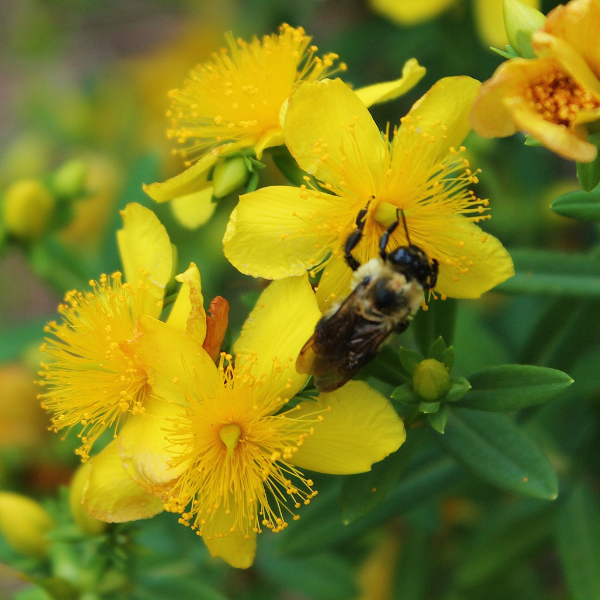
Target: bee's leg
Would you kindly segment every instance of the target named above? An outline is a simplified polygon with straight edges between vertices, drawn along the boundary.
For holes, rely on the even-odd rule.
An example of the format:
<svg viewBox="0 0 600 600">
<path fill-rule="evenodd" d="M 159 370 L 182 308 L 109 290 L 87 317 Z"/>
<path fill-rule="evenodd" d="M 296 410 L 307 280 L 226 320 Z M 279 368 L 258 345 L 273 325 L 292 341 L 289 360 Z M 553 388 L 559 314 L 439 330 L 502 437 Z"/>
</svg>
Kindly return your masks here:
<svg viewBox="0 0 600 600">
<path fill-rule="evenodd" d="M 360 262 L 352 255 L 352 251 L 359 243 L 362 237 L 369 205 L 370 201 L 363 210 L 359 211 L 356 221 L 357 228 L 350 234 L 346 240 L 344 247 L 344 257 L 347 263 L 352 270 L 355 271 L 361 266 Z"/>
<path fill-rule="evenodd" d="M 391 235 L 399 225 L 399 221 L 398 210 L 397 213 L 397 218 L 395 222 L 390 225 L 387 229 L 382 235 L 380 239 L 380 255 L 382 260 L 386 261 L 387 257 L 386 249 L 389 239 Z"/>
<path fill-rule="evenodd" d="M 401 321 L 395 326 L 394 330 L 397 334 L 401 334 L 405 332 L 407 329 L 409 325 L 410 321 L 407 319 Z"/>
<path fill-rule="evenodd" d="M 429 281 L 425 287 L 424 285 L 424 289 L 432 289 L 436 286 L 439 270 L 439 262 L 434 258 L 431 262 L 431 274 L 429 278 Z"/>
</svg>

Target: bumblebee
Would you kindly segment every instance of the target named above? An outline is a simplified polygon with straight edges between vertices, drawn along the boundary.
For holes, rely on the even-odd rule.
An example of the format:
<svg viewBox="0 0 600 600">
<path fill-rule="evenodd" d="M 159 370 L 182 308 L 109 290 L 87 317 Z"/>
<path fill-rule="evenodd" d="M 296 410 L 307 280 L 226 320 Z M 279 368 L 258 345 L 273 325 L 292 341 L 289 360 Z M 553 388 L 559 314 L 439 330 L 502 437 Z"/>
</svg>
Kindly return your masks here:
<svg viewBox="0 0 600 600">
<path fill-rule="evenodd" d="M 380 236 L 380 255 L 361 265 L 352 253 L 362 238 L 369 204 L 359 212 L 356 221 L 357 228 L 348 236 L 344 246 L 346 262 L 354 272 L 351 285 L 351 292 L 347 298 L 331 308 L 317 323 L 314 334 L 304 345 L 296 362 L 296 370 L 302 374 L 313 374 L 316 389 L 321 392 L 331 392 L 345 384 L 366 364 L 376 356 L 384 342 L 392 332 L 401 333 L 405 331 L 424 300 L 424 290 L 435 288 L 440 263 L 435 259 L 430 261 L 423 250 L 410 242 L 403 211 L 399 209 L 397 220 Z M 409 245 L 387 252 L 389 238 L 398 226 L 400 221 L 401 214 Z"/>
</svg>

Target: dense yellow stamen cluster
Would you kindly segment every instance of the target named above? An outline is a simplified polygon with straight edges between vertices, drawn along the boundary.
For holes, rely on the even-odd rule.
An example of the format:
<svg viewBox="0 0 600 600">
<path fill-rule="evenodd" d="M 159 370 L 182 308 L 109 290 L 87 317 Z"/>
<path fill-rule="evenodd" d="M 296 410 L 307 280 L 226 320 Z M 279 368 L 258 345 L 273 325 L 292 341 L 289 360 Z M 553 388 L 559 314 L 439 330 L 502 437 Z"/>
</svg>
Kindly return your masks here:
<svg viewBox="0 0 600 600">
<path fill-rule="evenodd" d="M 63 317 L 63 323 L 50 322 L 44 330 L 53 336 L 47 338 L 41 349 L 52 362 L 42 364 L 40 385 L 48 390 L 39 395 L 43 407 L 54 414 L 51 428 L 55 431 L 81 424 L 83 430 L 78 434 L 83 444 L 77 451 L 84 461 L 88 459 L 92 444 L 105 429 L 119 423 L 124 413 L 142 414 L 147 380 L 146 373 L 127 349 L 127 342 L 133 337 L 134 325 L 132 307 L 136 299 L 144 294 L 146 288 L 142 281 L 137 288 L 121 281 L 121 273 L 116 272 L 110 277 L 103 275 L 99 282 L 91 281 L 92 292 L 68 292 L 59 310 Z"/>
<path fill-rule="evenodd" d="M 394 128 L 394 141 L 389 143 L 378 182 L 364 182 L 363 189 L 377 189 L 376 193 L 362 197 L 357 195 L 352 188 L 352 180 L 356 181 L 357 173 L 347 172 L 343 151 L 341 165 L 335 165 L 337 181 L 322 183 L 321 187 L 343 198 L 347 207 L 343 212 L 334 203 L 319 212 L 319 223 L 311 224 L 314 215 L 306 214 L 301 215 L 307 226 L 300 233 L 312 232 L 328 238 L 329 242 L 315 246 L 315 254 L 311 262 L 314 266 L 313 275 L 327 264 L 324 260 L 329 251 L 338 258 L 343 257 L 345 241 L 355 228 L 357 214 L 369 204 L 362 238 L 353 253 L 363 263 L 378 255 L 381 235 L 399 217 L 398 209 L 403 209 L 411 242 L 422 248 L 430 259 L 434 258 L 451 270 L 456 281 L 472 267 L 476 258 L 476 252 L 468 256 L 461 252 L 466 243 L 460 238 L 474 233 L 464 231 L 464 223 L 470 221 L 476 223 L 492 217 L 488 213 L 489 200 L 479 198 L 468 186 L 478 183 L 479 169 L 473 169 L 464 155 L 466 147 L 450 148 L 447 156 L 438 162 L 431 160 L 426 151 L 428 146 L 436 143 L 436 136 L 446 137 L 444 124 L 440 121 L 428 132 L 421 132 L 419 124 L 420 118 L 407 115 L 401 119 L 404 135 L 397 137 L 399 132 Z M 330 158 L 327 142 L 319 138 L 312 147 L 321 169 L 326 168 Z M 390 237 L 388 250 L 410 243 L 401 224 Z M 306 177 L 307 184 L 302 186 L 301 197 L 319 193 Z M 352 126 L 345 126 L 350 138 L 354 139 Z M 481 240 L 484 244 L 488 237 L 480 231 Z M 390 136 L 387 132 L 384 136 L 387 142 Z M 324 277 L 329 275 L 325 268 Z M 465 219 L 455 219 L 459 215 Z"/>
<path fill-rule="evenodd" d="M 222 49 L 220 54 L 213 54 L 213 60 L 195 67 L 183 87 L 170 92 L 172 103 L 167 115 L 171 120 L 172 127 L 167 131 L 168 138 L 176 139 L 182 148 L 173 151 L 188 159 L 187 165 L 200 154 L 224 142 L 247 139 L 249 145 L 255 144 L 264 133 L 279 127 L 279 113 L 282 105 L 299 82 L 321 79 L 346 68 L 344 64 L 334 65 L 337 55 L 331 52 L 320 58 L 315 55 L 318 47 L 309 45 L 311 39 L 302 28 L 293 28 L 284 23 L 279 33 L 263 37 L 262 41 L 256 38 L 249 43 L 240 39 L 234 40 L 230 33 L 226 38 L 230 49 Z"/>
<path fill-rule="evenodd" d="M 594 110 L 600 107 L 600 101 L 567 74 L 562 71 L 556 69 L 548 73 L 525 89 L 525 96 L 531 105 L 544 119 L 560 125 L 570 126 L 582 110 Z"/>
<path fill-rule="evenodd" d="M 289 399 L 285 397 L 270 397 L 261 392 L 268 376 L 282 372 L 282 363 L 275 357 L 273 361 L 273 372 L 256 377 L 252 374 L 257 359 L 252 355 L 235 357 L 239 367 L 232 367 L 230 355 L 221 354 L 219 367 L 224 384 L 216 397 L 198 400 L 190 396 L 187 417 L 174 422 L 171 430 L 167 432 L 167 439 L 176 447 L 186 448 L 174 461 L 178 464 L 186 462 L 190 465 L 178 481 L 165 503 L 165 510 L 181 514 L 180 522 L 195 529 L 200 536 L 226 537 L 232 532 L 241 532 L 248 537 L 251 531 L 260 532 L 265 528 L 278 532 L 287 527 L 286 517 L 299 518 L 288 504 L 296 508 L 308 503 L 318 493 L 312 490 L 312 481 L 303 477 L 289 462 L 323 417 L 319 412 L 295 419 L 293 409 L 274 414 L 285 406 Z M 227 527 L 220 531 L 218 522 L 210 523 L 217 509 L 230 516 Z"/>
</svg>

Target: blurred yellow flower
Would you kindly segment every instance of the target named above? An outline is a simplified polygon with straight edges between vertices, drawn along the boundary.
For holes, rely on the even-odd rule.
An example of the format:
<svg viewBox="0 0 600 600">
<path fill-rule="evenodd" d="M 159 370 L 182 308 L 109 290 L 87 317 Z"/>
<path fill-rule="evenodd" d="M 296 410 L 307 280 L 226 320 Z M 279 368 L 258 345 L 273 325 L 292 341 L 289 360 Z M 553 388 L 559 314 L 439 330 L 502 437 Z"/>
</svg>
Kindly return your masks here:
<svg viewBox="0 0 600 600">
<path fill-rule="evenodd" d="M 306 276 L 275 282 L 262 293 L 234 348 L 235 357 L 223 354 L 217 367 L 199 345 L 184 333 L 150 317 L 140 317 L 135 343 L 135 352 L 150 370 L 155 394 L 163 399 L 163 418 L 154 422 L 139 420 L 139 429 L 119 435 L 131 450 L 123 465 L 139 474 L 136 481 L 164 500 L 166 510 L 180 514 L 180 523 L 190 526 L 202 537 L 213 556 L 220 556 L 235 567 L 246 568 L 252 564 L 256 547 L 256 534 L 267 528 L 277 533 L 287 527 L 287 518 L 299 519 L 294 511 L 317 495 L 312 483 L 299 469 L 341 474 L 369 471 L 371 465 L 398 449 L 405 439 L 404 425 L 388 401 L 362 382 L 351 382 L 334 393 L 321 395 L 316 402 L 309 400 L 289 409 L 288 401 L 303 388 L 308 376 L 299 375 L 294 368 L 295 359 L 321 314 Z"/>
<path fill-rule="evenodd" d="M 365 106 L 341 80 L 303 84 L 292 97 L 285 124 L 286 142 L 300 167 L 321 181 L 321 188 L 268 187 L 243 196 L 231 217 L 223 240 L 226 257 L 243 273 L 273 279 L 302 274 L 308 270 L 323 271 L 317 295 L 324 310 L 332 299 L 348 295 L 352 272 L 343 258 L 343 244 L 354 229 L 358 212 L 368 206 L 363 238 L 355 250 L 358 260 L 363 263 L 379 254 L 379 240 L 383 232 L 397 217 L 397 210 L 403 208 L 411 241 L 441 263 L 436 292 L 461 299 L 477 297 L 513 274 L 512 260 L 498 240 L 484 233 L 475 223 L 487 218 L 488 201 L 477 198 L 467 186 L 477 182 L 477 176 L 463 156 L 465 148 L 458 146 L 470 130 L 467 115 L 480 84 L 467 76 L 441 79 L 412 108 L 391 140 L 387 133 L 382 136 Z M 390 248 L 408 244 L 404 228 L 398 227 L 391 237 Z"/>
<path fill-rule="evenodd" d="M 508 60 L 498 68 L 491 79 L 484 83 L 472 109 L 471 120 L 474 130 L 486 137 L 506 137 L 521 129 L 538 140 L 546 147 L 567 159 L 590 163 L 597 157 L 597 147 L 587 141 L 588 124 L 600 120 L 600 47 L 598 40 L 600 33 L 600 3 L 596 0 L 573 0 L 566 5 L 557 7 L 549 13 L 545 25 L 532 35 L 532 46 L 538 58 L 529 60 L 518 58 Z"/>
<path fill-rule="evenodd" d="M 402 26 L 410 26 L 435 17 L 452 6 L 457 4 L 459 0 L 370 0 L 371 8 Z M 474 0 L 474 12 L 480 36 L 486 44 L 501 48 L 508 44 L 504 28 L 502 5 L 503 0 Z M 540 0 L 521 0 L 539 10 Z"/>
<path fill-rule="evenodd" d="M 172 151 L 184 157 L 187 170 L 165 182 L 144 186 L 146 193 L 156 201 L 176 200 L 175 214 L 184 226 L 194 228 L 206 221 L 212 213 L 212 183 L 209 179 L 212 169 L 221 158 L 236 151 L 250 149 L 259 159 L 266 148 L 284 144 L 281 120 L 285 114 L 286 101 L 299 82 L 322 79 L 347 68 L 344 63 L 336 64 L 337 54 L 329 53 L 320 58 L 316 55 L 317 47 L 310 44 L 311 37 L 306 35 L 302 28 L 293 28 L 284 23 L 277 34 L 264 36 L 262 40 L 255 38 L 249 43 L 226 35 L 229 49 L 213 55 L 213 60 L 200 65 L 192 71 L 183 88 L 170 91 L 171 107 L 167 114 L 171 119 L 171 128 L 166 133 L 180 144 L 181 149 Z M 401 79 L 364 88 L 365 102 L 372 104 L 393 99 L 414 86 L 425 72 L 414 59 L 408 63 Z"/>
<path fill-rule="evenodd" d="M 40 395 L 43 407 L 53 413 L 52 426 L 55 431 L 81 424 L 82 445 L 76 452 L 86 461 L 93 443 L 106 428 L 117 424 L 129 414 L 137 414 L 144 411 L 144 403 L 148 394 L 147 377 L 143 367 L 128 350 L 128 342 L 132 339 L 135 321 L 139 315 L 146 314 L 158 317 L 161 312 L 165 287 L 172 275 L 172 250 L 167 232 L 152 212 L 138 204 L 129 204 L 123 212 L 124 228 L 117 233 L 121 257 L 128 283 L 123 282 L 121 273 L 102 275 L 99 282 L 91 281 L 92 292 L 69 291 L 58 311 L 63 315 L 63 323 L 50 322 L 45 330 L 50 334 L 42 349 L 51 362 L 42 365 L 40 385 L 47 390 Z"/>
</svg>

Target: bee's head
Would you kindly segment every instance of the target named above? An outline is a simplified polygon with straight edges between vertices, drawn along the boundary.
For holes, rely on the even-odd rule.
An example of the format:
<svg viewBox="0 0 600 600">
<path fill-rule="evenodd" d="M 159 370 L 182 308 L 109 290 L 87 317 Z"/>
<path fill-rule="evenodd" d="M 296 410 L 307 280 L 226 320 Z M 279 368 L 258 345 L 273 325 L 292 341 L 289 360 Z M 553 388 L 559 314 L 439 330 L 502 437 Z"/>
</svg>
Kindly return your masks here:
<svg viewBox="0 0 600 600">
<path fill-rule="evenodd" d="M 412 244 L 408 246 L 402 246 L 387 254 L 387 261 L 394 270 L 405 275 L 407 279 L 415 279 L 421 286 L 426 287 L 433 274 L 429 260 L 425 252 L 417 246 Z"/>
</svg>

